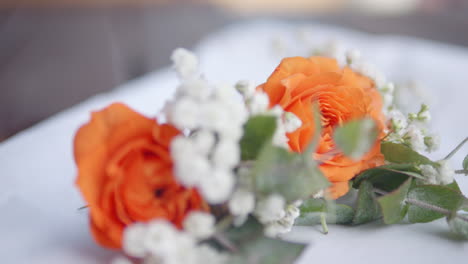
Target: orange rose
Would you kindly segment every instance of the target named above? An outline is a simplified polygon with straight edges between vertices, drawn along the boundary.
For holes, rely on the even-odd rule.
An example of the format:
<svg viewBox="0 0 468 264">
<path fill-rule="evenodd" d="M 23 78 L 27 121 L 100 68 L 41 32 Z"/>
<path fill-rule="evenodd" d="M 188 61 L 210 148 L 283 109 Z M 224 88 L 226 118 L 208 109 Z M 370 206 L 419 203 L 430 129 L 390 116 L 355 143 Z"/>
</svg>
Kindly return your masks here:
<svg viewBox="0 0 468 264">
<path fill-rule="evenodd" d="M 155 120 L 147 118 L 133 111 L 123 104 L 113 104 L 102 110 L 93 114 L 90 122 L 82 126 L 77 132 L 74 142 L 74 155 L 78 170 L 77 184 L 89 207 L 91 231 L 96 241 L 101 245 L 112 248 L 120 248 L 122 243 L 122 233 L 125 226 L 138 221 L 146 221 L 156 218 L 163 218 L 180 227 L 186 214 L 192 210 L 206 210 L 206 205 L 196 190 L 185 188 L 176 182 L 173 173 L 173 164 L 168 150 L 171 141 L 180 131 L 169 125 L 159 125 Z"/>
<path fill-rule="evenodd" d="M 348 181 L 364 170 L 376 166 L 382 165 L 384 160 L 380 150 L 380 139 L 376 141 L 372 149 L 359 160 L 354 160 L 334 151 L 336 148 L 332 138 L 335 127 L 340 125 L 347 121 L 367 117 L 373 118 L 377 124 L 382 138 L 385 127 L 385 118 L 381 112 L 382 102 L 379 92 L 375 89 L 374 84 L 370 79 L 354 72 L 348 67 L 340 68 L 334 59 L 322 57 L 305 58 L 301 57 L 285 58 L 268 79 L 266 83 L 258 87 L 268 94 L 270 99 L 270 107 L 279 104 L 287 111 L 293 113 L 302 120 L 302 126 L 294 132 L 288 134 L 289 145 L 293 151 L 301 152 L 307 147 L 314 135 L 316 130 L 314 126 L 312 110 L 312 103 L 317 101 L 322 117 L 321 121 L 322 131 L 317 151 L 314 154 L 314 158 L 323 162 L 320 168 L 329 181 L 333 183 L 329 190 L 331 196 L 336 199 L 349 191 Z"/>
</svg>

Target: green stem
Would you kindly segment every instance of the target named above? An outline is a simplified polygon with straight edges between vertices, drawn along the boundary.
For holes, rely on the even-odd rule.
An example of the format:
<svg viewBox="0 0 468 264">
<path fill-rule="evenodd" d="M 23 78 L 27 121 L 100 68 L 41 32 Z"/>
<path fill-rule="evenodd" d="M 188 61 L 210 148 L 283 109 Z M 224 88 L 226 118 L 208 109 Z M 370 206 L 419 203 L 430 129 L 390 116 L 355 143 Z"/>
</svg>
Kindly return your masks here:
<svg viewBox="0 0 468 264">
<path fill-rule="evenodd" d="M 228 239 L 223 235 L 219 233 L 217 235 L 216 233 L 213 237 L 218 243 L 228 250 L 233 253 L 238 253 L 239 251 L 239 249 Z"/>
<path fill-rule="evenodd" d="M 468 143 L 468 137 L 467 137 L 453 149 L 443 160 L 447 160 L 451 158 L 467 141 Z"/>
<path fill-rule="evenodd" d="M 452 211 L 449 210 L 438 206 L 427 203 L 426 202 L 410 198 L 406 198 L 405 201 L 408 205 L 409 204 L 425 209 L 437 212 L 441 214 L 445 215 L 449 217 L 452 216 Z M 380 194 L 380 195 L 384 195 L 388 194 L 388 192 L 378 189 L 374 188 L 374 192 Z M 454 216 L 464 221 L 468 222 L 468 217 L 467 217 L 457 214 Z"/>
<path fill-rule="evenodd" d="M 326 213 L 322 212 L 320 214 L 320 221 L 322 226 L 323 232 L 324 234 L 328 234 L 329 231 L 328 228 L 326 221 Z"/>
<path fill-rule="evenodd" d="M 455 170 L 454 172 L 457 174 L 461 174 L 468 175 L 468 170 L 464 170 L 463 169 L 459 170 Z"/>
</svg>

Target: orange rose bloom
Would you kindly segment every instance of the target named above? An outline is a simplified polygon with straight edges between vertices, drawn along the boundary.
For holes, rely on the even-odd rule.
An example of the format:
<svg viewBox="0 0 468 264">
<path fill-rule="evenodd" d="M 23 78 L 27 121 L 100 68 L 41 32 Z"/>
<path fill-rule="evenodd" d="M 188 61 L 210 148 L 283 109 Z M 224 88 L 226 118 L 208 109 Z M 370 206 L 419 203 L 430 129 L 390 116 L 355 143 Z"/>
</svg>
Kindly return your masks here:
<svg viewBox="0 0 468 264">
<path fill-rule="evenodd" d="M 293 57 L 284 59 L 264 84 L 258 87 L 268 94 L 270 99 L 270 106 L 279 105 L 289 112 L 293 113 L 302 120 L 302 126 L 294 132 L 287 135 L 289 139 L 289 145 L 293 151 L 302 152 L 308 146 L 316 131 L 313 120 L 312 108 L 313 102 L 317 103 L 322 116 L 321 122 L 322 128 L 318 148 L 314 154 L 314 158 L 323 162 L 320 169 L 332 184 L 328 192 L 335 199 L 347 193 L 349 189 L 347 182 L 363 170 L 383 164 L 384 158 L 380 151 L 380 138 L 384 135 L 385 123 L 385 118 L 382 113 L 382 100 L 372 81 L 368 78 L 354 72 L 348 67 L 340 68 L 335 59 L 320 57 L 305 58 L 301 57 Z M 336 147 L 333 141 L 333 134 L 335 127 L 357 118 L 370 117 L 376 121 L 381 137 L 376 141 L 372 149 L 359 160 L 354 160 L 334 151 Z"/>
<path fill-rule="evenodd" d="M 74 142 L 74 155 L 78 170 L 77 184 L 82 193 L 90 211 L 90 224 L 92 233 L 96 241 L 101 245 L 112 248 L 120 248 L 122 244 L 122 233 L 125 226 L 138 221 L 144 222 L 156 218 L 166 219 L 180 228 L 187 213 L 192 210 L 207 210 L 206 205 L 196 190 L 185 188 L 176 182 L 173 173 L 173 165 L 169 151 L 170 142 L 180 131 L 169 125 L 159 125 L 155 120 L 147 118 L 133 111 L 123 104 L 113 104 L 102 110 L 93 113 L 90 122 L 82 126 L 77 132 Z"/>
</svg>

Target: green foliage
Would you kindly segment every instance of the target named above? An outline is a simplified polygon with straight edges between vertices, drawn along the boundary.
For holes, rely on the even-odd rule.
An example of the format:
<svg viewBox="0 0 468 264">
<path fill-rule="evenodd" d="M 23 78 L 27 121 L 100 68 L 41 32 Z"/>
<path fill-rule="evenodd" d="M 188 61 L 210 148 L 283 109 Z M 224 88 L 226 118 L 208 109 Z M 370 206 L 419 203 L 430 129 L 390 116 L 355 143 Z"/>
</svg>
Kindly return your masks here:
<svg viewBox="0 0 468 264">
<path fill-rule="evenodd" d="M 365 181 L 360 184 L 357 201 L 355 214 L 352 223 L 355 225 L 361 224 L 373 221 L 381 217 L 380 208 L 375 196 L 372 184 L 367 181 Z"/>
<path fill-rule="evenodd" d="M 323 175 L 311 157 L 306 157 L 301 154 L 288 152 L 287 150 L 270 145 L 266 145 L 259 154 L 258 159 L 253 168 L 253 181 L 256 192 L 266 195 L 274 193 L 280 194 L 289 202 L 299 199 L 304 199 L 309 197 L 328 186 L 329 182 Z"/>
<path fill-rule="evenodd" d="M 249 218 L 247 222 L 240 227 L 233 227 L 225 233 L 225 238 L 229 240 L 238 251 L 229 259 L 228 264 L 235 264 L 248 263 L 253 264 L 286 264 L 293 263 L 301 253 L 305 246 L 300 244 L 291 243 L 276 239 L 267 238 L 263 236 L 263 226 L 253 218 Z"/>
<path fill-rule="evenodd" d="M 250 118 L 247 122 L 244 127 L 244 134 L 240 142 L 241 152 L 241 156 L 242 160 L 252 160 L 256 159 L 259 153 L 262 148 L 266 143 L 270 142 L 276 129 L 276 117 L 269 115 L 257 115 Z"/>
<path fill-rule="evenodd" d="M 391 192 L 395 190 L 399 187 L 411 176 L 415 176 L 416 172 L 418 172 L 418 168 L 411 164 L 390 164 L 366 170 L 359 174 L 353 181 L 353 188 L 359 188 L 362 182 L 367 181 L 369 182 L 376 188 L 384 191 Z"/>
<path fill-rule="evenodd" d="M 327 203 L 325 200 L 312 198 L 307 200 L 302 204 L 300 208 L 301 214 L 295 221 L 295 225 L 304 226 L 311 226 L 316 225 L 321 223 L 320 215 L 325 212 L 326 222 L 330 224 L 348 224 L 352 222 L 354 215 L 354 210 L 352 207 L 342 204 L 335 204 L 332 202 Z"/>
<path fill-rule="evenodd" d="M 412 183 L 412 179 L 408 179 L 404 184 L 394 191 L 378 198 L 377 200 L 382 210 L 383 218 L 384 223 L 389 224 L 394 224 L 399 222 L 403 219 L 407 212 L 408 206 L 405 202 L 406 197 L 409 189 Z"/>
<path fill-rule="evenodd" d="M 430 222 L 445 216 L 446 215 L 436 210 L 431 210 L 431 207 L 435 207 L 450 212 L 456 210 L 463 202 L 465 198 L 456 190 L 444 186 L 432 185 L 421 185 L 413 188 L 408 192 L 407 202 L 409 203 L 408 214 L 408 220 L 413 223 L 421 223 Z"/>
<path fill-rule="evenodd" d="M 468 170 L 468 155 L 466 155 L 462 163 L 462 166 L 464 170 Z"/>
<path fill-rule="evenodd" d="M 355 120 L 345 123 L 344 125 L 337 128 L 336 129 L 333 136 L 335 142 L 340 150 L 342 150 L 345 155 L 354 159 L 359 159 L 363 155 L 368 152 L 375 142 L 377 138 L 378 133 L 376 127 L 375 121 L 369 118 L 364 118 L 366 119 Z"/>
<path fill-rule="evenodd" d="M 431 160 L 415 151 L 409 147 L 403 144 L 394 143 L 390 142 L 382 142 L 381 147 L 381 151 L 387 161 L 394 163 L 406 163 L 406 164 L 410 163 L 416 165 L 425 164 L 432 165 L 438 167 L 439 165 Z"/>
</svg>

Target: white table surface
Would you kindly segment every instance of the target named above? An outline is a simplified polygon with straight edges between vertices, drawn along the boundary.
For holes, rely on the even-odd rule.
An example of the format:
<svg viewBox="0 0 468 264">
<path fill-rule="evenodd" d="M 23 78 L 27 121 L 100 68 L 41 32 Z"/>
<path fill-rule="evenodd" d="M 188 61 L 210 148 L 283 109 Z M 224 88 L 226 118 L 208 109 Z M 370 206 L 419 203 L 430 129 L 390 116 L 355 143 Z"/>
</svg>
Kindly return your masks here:
<svg viewBox="0 0 468 264">
<path fill-rule="evenodd" d="M 94 243 L 88 231 L 86 210 L 77 211 L 84 203 L 74 185 L 76 170 L 72 157 L 72 139 L 77 128 L 89 118 L 89 111 L 99 109 L 114 101 L 123 101 L 144 114 L 153 115 L 162 107 L 164 100 L 170 97 L 177 84 L 176 76 L 170 69 L 166 68 L 125 84 L 109 93 L 97 95 L 27 130 L 0 144 L 0 263 L 41 263 L 46 264 L 65 263 L 108 263 L 116 253 L 101 248 Z M 396 36 L 377 36 L 324 25 L 294 25 L 271 21 L 255 21 L 232 26 L 205 38 L 194 51 L 200 56 L 203 71 L 209 80 L 222 83 L 233 83 L 240 79 L 250 79 L 260 83 L 264 81 L 281 59 L 272 52 L 270 41 L 278 36 L 290 44 L 284 55 L 304 55 L 304 47 L 297 39 L 298 28 L 310 28 L 313 42 L 319 44 L 330 38 L 341 41 L 345 47 L 359 48 L 364 56 L 384 70 L 391 79 L 398 83 L 416 80 L 420 83 L 433 110 L 433 126 L 442 138 L 441 148 L 432 157 L 441 158 L 468 134 L 468 113 L 466 105 L 468 98 L 468 49 L 443 44 Z M 329 235 L 323 235 L 314 227 L 296 228 L 288 238 L 310 241 L 310 246 L 305 250 L 298 263 L 444 263 L 468 263 L 468 243 L 454 240 L 443 220 L 427 224 L 384 226 L 380 224 L 372 224 L 355 227 L 331 226 Z M 458 175 L 458 180 L 464 193 L 468 193 L 468 179 Z M 452 161 L 455 168 L 459 168 L 463 156 L 460 152 Z"/>
</svg>

